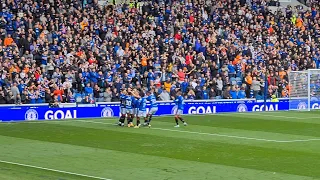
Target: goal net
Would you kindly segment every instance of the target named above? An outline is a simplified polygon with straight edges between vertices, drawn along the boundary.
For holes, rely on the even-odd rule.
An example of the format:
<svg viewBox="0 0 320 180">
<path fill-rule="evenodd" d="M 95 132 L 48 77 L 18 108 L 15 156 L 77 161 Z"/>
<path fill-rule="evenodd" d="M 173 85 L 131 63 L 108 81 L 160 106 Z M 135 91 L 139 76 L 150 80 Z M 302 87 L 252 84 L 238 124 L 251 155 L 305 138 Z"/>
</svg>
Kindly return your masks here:
<svg viewBox="0 0 320 180">
<path fill-rule="evenodd" d="M 293 71 L 289 73 L 289 110 L 305 110 L 309 111 L 313 109 L 320 109 L 320 69 L 309 69 L 311 70 L 303 71 Z"/>
</svg>

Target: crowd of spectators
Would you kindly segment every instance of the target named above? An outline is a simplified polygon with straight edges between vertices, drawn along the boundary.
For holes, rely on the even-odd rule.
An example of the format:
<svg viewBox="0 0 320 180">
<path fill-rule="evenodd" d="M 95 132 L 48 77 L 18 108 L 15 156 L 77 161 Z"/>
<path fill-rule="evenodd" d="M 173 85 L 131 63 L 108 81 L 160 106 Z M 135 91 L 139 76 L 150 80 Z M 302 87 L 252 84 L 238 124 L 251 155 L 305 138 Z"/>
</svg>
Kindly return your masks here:
<svg viewBox="0 0 320 180">
<path fill-rule="evenodd" d="M 160 100 L 170 100 L 178 88 L 182 90 L 186 99 L 225 99 L 262 98 L 266 92 L 268 96 L 287 97 L 289 92 L 288 81 L 288 72 L 320 67 L 320 11 L 319 4 L 312 4 L 311 10 L 302 10 L 292 7 L 287 7 L 285 13 L 280 11 L 273 13 L 268 10 L 269 0 L 183 0 L 149 1 L 101 6 L 94 0 L 4 0 L 5 3 L 0 4 L 0 72 L 0 104 L 40 103 L 59 102 L 118 102 L 121 87 L 132 87 L 145 90 L 153 89 Z M 268 87 L 265 86 L 264 80 L 268 80 Z"/>
</svg>

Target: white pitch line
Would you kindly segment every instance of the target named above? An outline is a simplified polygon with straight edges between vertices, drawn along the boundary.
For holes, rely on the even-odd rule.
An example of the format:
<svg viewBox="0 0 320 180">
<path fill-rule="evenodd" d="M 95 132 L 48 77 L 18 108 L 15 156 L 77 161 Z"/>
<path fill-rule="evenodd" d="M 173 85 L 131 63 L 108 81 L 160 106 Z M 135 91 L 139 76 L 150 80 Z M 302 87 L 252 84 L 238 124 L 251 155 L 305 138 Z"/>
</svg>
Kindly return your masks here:
<svg viewBox="0 0 320 180">
<path fill-rule="evenodd" d="M 252 140 L 268 142 L 286 143 L 297 142 L 301 142 L 316 141 L 320 141 L 320 139 L 313 139 L 289 140 L 277 140 L 258 138 L 249 137 L 230 135 L 221 134 L 211 133 L 206 133 L 190 131 L 177 130 L 173 129 L 155 128 L 154 127 L 150 129 L 152 129 L 166 131 L 176 132 L 194 134 L 205 135 L 223 137 L 241 139 Z M 80 120 L 75 120 L 78 121 L 86 123 L 102 124 L 111 125 L 115 123 L 107 123 L 94 121 Z"/>
<path fill-rule="evenodd" d="M 271 115 L 259 113 L 260 114 L 254 113 L 245 113 L 245 115 L 252 115 L 257 116 L 272 117 L 278 118 L 291 119 L 296 119 L 300 120 L 311 119 L 320 119 L 320 117 L 309 117 L 303 118 L 297 117 L 285 116 Z"/>
<path fill-rule="evenodd" d="M 154 127 L 150 129 L 153 129 L 165 131 L 177 132 L 193 134 L 205 135 L 223 137 L 241 139 L 252 140 L 268 142 L 284 143 L 301 142 L 320 141 L 320 139 L 307 139 L 287 140 L 277 140 L 269 139 L 257 138 L 241 136 L 230 135 L 222 134 L 210 133 L 206 133 L 190 131 L 184 131 L 172 129 L 156 128 L 155 129 Z M 74 119 L 70 120 L 60 120 L 40 121 L 20 121 L 15 123 L 39 123 L 58 122 L 80 122 L 97 124 L 114 125 L 116 124 L 114 123 L 108 123 L 96 121 L 81 120 L 77 120 Z M 106 121 L 113 121 L 117 119 L 115 119 L 103 119 Z M 9 122 L 8 122 L 9 124 L 11 123 Z"/>
<path fill-rule="evenodd" d="M 8 164 L 16 165 L 21 166 L 33 168 L 38 169 L 49 171 L 61 173 L 66 174 L 78 176 L 90 178 L 94 179 L 105 180 L 113 180 L 111 179 L 105 178 L 93 176 L 82 174 L 70 172 L 59 170 L 53 169 L 37 166 L 36 166 L 25 164 L 13 162 L 8 161 L 0 160 L 0 162 Z"/>
</svg>

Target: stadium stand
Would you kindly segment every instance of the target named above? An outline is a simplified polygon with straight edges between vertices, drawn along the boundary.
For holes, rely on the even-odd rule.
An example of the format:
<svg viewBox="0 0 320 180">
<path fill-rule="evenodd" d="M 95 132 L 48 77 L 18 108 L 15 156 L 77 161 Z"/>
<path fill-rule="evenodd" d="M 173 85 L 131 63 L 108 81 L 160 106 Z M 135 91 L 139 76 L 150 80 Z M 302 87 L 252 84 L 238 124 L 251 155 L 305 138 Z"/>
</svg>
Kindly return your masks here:
<svg viewBox="0 0 320 180">
<path fill-rule="evenodd" d="M 124 87 L 133 87 L 146 90 L 154 89 L 160 100 L 167 100 L 174 96 L 177 88 L 181 88 L 187 99 L 220 99 L 263 98 L 266 91 L 269 99 L 273 95 L 280 97 L 287 97 L 289 92 L 287 72 L 320 67 L 320 10 L 318 1 L 307 1 L 311 9 L 305 10 L 294 7 L 286 7 L 284 11 L 270 12 L 267 5 L 279 5 L 276 1 L 260 0 L 213 0 L 209 1 L 191 0 L 142 1 L 102 6 L 96 0 L 6 0 L 0 6 L 0 83 L 0 104 L 67 102 L 91 103 L 100 101 L 113 102 L 119 101 L 119 90 Z M 268 87 L 264 86 L 264 80 L 268 80 Z"/>
</svg>

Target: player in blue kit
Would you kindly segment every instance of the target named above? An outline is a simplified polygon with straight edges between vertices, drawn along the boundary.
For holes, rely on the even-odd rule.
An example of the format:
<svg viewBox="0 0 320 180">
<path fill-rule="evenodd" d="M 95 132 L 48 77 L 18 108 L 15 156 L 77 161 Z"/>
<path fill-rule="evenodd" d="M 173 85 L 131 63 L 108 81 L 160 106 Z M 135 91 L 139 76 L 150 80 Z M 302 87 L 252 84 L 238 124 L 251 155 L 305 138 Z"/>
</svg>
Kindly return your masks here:
<svg viewBox="0 0 320 180">
<path fill-rule="evenodd" d="M 140 98 L 140 97 L 136 91 L 135 89 L 128 88 L 128 94 L 126 98 L 126 109 L 127 115 L 128 127 L 134 127 L 133 122 L 134 116 L 138 113 L 139 103 L 138 99 Z"/>
<path fill-rule="evenodd" d="M 140 100 L 139 97 L 138 97 L 134 95 L 133 96 L 133 120 L 134 118 L 134 117 L 138 117 L 139 108 L 140 104 Z"/>
<path fill-rule="evenodd" d="M 135 128 L 139 128 L 140 126 L 140 119 L 143 118 L 144 118 L 145 121 L 147 121 L 147 114 L 146 112 L 147 100 L 144 93 L 140 93 L 142 94 L 142 97 L 138 99 L 139 105 L 137 119 L 137 123 L 135 127 Z"/>
<path fill-rule="evenodd" d="M 181 116 L 183 113 L 185 103 L 184 102 L 184 98 L 182 97 L 182 93 L 180 90 L 177 92 L 177 96 L 175 100 L 174 99 L 175 104 L 179 107 L 178 108 L 175 114 L 175 118 L 176 126 L 173 127 L 180 127 L 179 124 L 179 120 L 183 122 L 184 126 L 187 126 L 187 124 Z"/>
<path fill-rule="evenodd" d="M 120 126 L 124 126 L 124 122 L 126 117 L 126 99 L 127 91 L 124 89 L 121 90 L 120 99 L 120 118 L 118 124 Z"/>
<path fill-rule="evenodd" d="M 128 96 L 127 94 L 125 101 L 126 99 L 125 105 L 126 103 L 126 111 L 127 119 L 128 127 L 132 127 L 134 126 L 133 123 L 133 102 L 134 96 L 133 98 L 131 90 L 128 89 Z"/>
<path fill-rule="evenodd" d="M 155 95 L 154 96 L 153 91 L 149 91 L 148 93 L 147 91 L 147 98 L 146 98 L 148 102 L 149 100 L 150 104 L 151 107 L 147 117 L 148 117 L 148 120 L 145 120 L 145 121 L 144 125 L 146 126 L 147 124 L 150 128 L 151 127 L 151 123 L 150 125 L 152 118 L 152 117 L 158 110 L 158 103 L 157 103 Z"/>
</svg>

